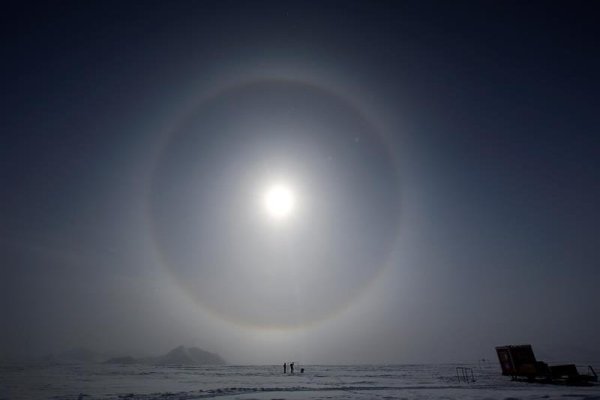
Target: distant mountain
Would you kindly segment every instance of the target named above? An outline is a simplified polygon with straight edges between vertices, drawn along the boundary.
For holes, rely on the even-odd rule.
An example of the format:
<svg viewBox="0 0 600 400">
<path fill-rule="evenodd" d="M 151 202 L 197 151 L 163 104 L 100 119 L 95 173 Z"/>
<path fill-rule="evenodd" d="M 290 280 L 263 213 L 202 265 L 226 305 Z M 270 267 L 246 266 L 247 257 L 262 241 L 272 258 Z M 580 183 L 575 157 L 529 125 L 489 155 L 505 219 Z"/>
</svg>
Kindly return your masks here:
<svg viewBox="0 0 600 400">
<path fill-rule="evenodd" d="M 167 364 L 174 365 L 221 365 L 226 363 L 218 354 L 208 352 L 195 347 L 191 347 L 187 348 L 183 346 L 178 346 L 164 355 L 154 358 L 154 363 L 163 365 Z"/>
<path fill-rule="evenodd" d="M 222 365 L 226 362 L 217 354 L 213 353 L 194 347 L 178 346 L 167 353 L 163 355 L 151 357 L 135 358 L 131 356 L 121 356 L 115 357 L 105 354 L 98 353 L 89 349 L 83 348 L 75 348 L 56 354 L 51 354 L 42 358 L 41 361 L 49 363 L 96 363 L 119 364 L 140 364 L 163 365 Z"/>
<path fill-rule="evenodd" d="M 135 364 L 140 362 L 140 361 L 130 356 L 124 356 L 122 357 L 114 357 L 104 361 L 104 363 L 111 364 Z"/>
<path fill-rule="evenodd" d="M 76 348 L 70 349 L 57 354 L 52 354 L 45 356 L 42 360 L 46 362 L 59 363 L 94 363 L 103 361 L 106 357 L 103 355 L 92 350 L 85 348 L 80 347 Z"/>
</svg>

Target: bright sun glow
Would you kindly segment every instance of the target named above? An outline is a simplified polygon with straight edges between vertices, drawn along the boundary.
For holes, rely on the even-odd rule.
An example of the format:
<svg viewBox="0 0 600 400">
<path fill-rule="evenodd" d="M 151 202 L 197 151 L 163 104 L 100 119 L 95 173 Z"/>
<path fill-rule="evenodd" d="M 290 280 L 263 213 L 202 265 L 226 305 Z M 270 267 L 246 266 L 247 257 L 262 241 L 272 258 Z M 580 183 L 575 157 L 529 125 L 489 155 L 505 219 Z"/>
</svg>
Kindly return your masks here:
<svg viewBox="0 0 600 400">
<path fill-rule="evenodd" d="M 286 184 L 275 184 L 268 188 L 264 195 L 263 202 L 267 214 L 274 220 L 282 220 L 287 218 L 292 215 L 295 207 L 295 197 L 293 192 Z"/>
</svg>

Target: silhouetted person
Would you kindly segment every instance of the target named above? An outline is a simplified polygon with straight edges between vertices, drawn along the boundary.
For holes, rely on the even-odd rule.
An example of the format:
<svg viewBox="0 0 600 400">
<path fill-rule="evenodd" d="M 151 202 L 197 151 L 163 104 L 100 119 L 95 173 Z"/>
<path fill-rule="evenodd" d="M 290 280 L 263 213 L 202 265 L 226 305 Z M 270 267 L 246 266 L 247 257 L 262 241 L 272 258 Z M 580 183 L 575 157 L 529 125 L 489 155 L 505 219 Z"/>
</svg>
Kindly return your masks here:
<svg viewBox="0 0 600 400">
<path fill-rule="evenodd" d="M 302 375 L 304 372 L 304 368 L 300 368 L 302 369 L 300 371 Z"/>
<path fill-rule="evenodd" d="M 290 371 L 293 375 L 294 371 L 294 364 L 292 361 L 290 364 Z"/>
<path fill-rule="evenodd" d="M 287 365 L 285 362 L 283 365 L 283 369 L 284 375 L 286 373 Z"/>
</svg>

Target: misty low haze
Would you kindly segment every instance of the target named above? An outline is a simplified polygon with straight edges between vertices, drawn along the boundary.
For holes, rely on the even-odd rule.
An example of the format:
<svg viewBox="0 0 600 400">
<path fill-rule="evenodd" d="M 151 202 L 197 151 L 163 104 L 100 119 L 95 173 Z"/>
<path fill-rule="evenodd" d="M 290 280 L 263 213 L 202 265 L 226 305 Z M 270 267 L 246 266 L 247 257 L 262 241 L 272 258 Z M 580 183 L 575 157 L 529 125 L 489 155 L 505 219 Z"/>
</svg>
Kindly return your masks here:
<svg viewBox="0 0 600 400">
<path fill-rule="evenodd" d="M 0 146 L 0 360 L 40 358 L 82 348 L 111 357 L 159 357 L 181 345 L 217 354 L 229 364 L 279 364 L 291 360 L 306 364 L 471 362 L 495 358 L 494 346 L 532 342 L 539 357 L 549 361 L 600 361 L 600 211 L 600 193 L 598 4 L 594 2 L 103 2 L 59 2 L 32 3 L 2 11 Z"/>
</svg>

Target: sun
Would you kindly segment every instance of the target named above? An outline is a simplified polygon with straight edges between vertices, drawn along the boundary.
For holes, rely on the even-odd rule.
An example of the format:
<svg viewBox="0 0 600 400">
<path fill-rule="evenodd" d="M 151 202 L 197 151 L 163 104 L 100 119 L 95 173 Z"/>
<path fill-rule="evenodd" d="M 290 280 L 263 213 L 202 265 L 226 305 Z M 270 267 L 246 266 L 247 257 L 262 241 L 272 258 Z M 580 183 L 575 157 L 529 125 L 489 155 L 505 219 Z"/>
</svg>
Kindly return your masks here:
<svg viewBox="0 0 600 400">
<path fill-rule="evenodd" d="M 266 212 L 269 217 L 274 220 L 279 221 L 287 219 L 293 214 L 296 204 L 295 196 L 293 190 L 287 185 L 283 183 L 279 183 L 269 186 L 264 193 L 263 200 L 263 205 Z"/>
</svg>

